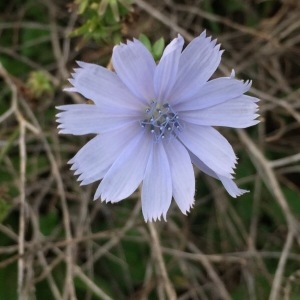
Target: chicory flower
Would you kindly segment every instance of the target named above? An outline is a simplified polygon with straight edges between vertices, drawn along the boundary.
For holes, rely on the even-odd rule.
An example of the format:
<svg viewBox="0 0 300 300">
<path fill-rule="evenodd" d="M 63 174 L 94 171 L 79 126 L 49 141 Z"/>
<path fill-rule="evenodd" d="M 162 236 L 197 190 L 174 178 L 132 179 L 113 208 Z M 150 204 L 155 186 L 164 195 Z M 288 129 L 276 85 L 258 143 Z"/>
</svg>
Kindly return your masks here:
<svg viewBox="0 0 300 300">
<path fill-rule="evenodd" d="M 77 104 L 58 106 L 62 112 L 57 114 L 59 133 L 77 135 L 96 134 L 69 162 L 82 185 L 101 180 L 93 198 L 108 202 L 117 202 L 128 197 L 141 185 L 142 212 L 146 221 L 156 220 L 166 216 L 173 197 L 182 212 L 186 214 L 194 204 L 195 184 L 193 164 L 205 173 L 221 181 L 228 193 L 233 197 L 239 196 L 247 191 L 237 187 L 233 179 L 234 170 L 237 160 L 236 156 L 230 144 L 213 126 L 219 126 L 243 128 L 257 124 L 257 98 L 243 94 L 249 90 L 251 82 L 234 79 L 234 71 L 230 76 L 209 80 L 219 65 L 222 53 L 220 46 L 203 32 L 183 49 L 184 41 L 180 34 L 167 46 L 158 65 L 154 60 L 147 48 L 137 39 L 114 47 L 112 57 L 115 72 L 94 64 L 78 62 L 79 67 L 75 71 L 69 81 L 74 86 L 64 90 L 82 94 L 85 98 L 93 100 L 94 104 Z"/>
</svg>

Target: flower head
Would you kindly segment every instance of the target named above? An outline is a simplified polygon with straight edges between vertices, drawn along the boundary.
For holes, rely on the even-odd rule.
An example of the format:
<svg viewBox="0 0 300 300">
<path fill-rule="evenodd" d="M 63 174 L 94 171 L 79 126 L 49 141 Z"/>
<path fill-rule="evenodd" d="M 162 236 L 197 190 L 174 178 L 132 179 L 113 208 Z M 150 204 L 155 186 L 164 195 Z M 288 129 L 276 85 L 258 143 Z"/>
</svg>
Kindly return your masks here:
<svg viewBox="0 0 300 300">
<path fill-rule="evenodd" d="M 231 145 L 213 126 L 223 126 L 237 128 L 243 128 L 257 124 L 257 99 L 243 94 L 250 89 L 250 82 L 244 82 L 234 78 L 234 72 L 230 76 L 209 80 L 220 63 L 222 52 L 219 45 L 203 32 L 182 51 L 184 40 L 179 34 L 166 48 L 160 61 L 157 66 L 148 49 L 137 39 L 114 47 L 112 60 L 115 72 L 94 64 L 78 62 L 79 68 L 72 74 L 73 78 L 68 81 L 74 86 L 65 90 L 72 92 L 77 92 L 94 101 L 94 105 L 86 104 L 63 105 L 57 108 L 63 111 L 57 114 L 60 133 L 77 135 L 96 134 L 69 162 L 82 185 L 101 180 L 94 198 L 109 202 L 117 202 L 131 195 L 142 182 L 141 197 L 143 214 L 146 221 L 158 220 L 161 216 L 165 218 L 173 197 L 179 208 L 184 214 L 189 211 L 194 202 L 195 181 L 192 163 L 205 173 L 221 181 L 225 188 L 233 198 L 247 192 L 238 188 L 233 179 L 236 157 Z"/>
</svg>

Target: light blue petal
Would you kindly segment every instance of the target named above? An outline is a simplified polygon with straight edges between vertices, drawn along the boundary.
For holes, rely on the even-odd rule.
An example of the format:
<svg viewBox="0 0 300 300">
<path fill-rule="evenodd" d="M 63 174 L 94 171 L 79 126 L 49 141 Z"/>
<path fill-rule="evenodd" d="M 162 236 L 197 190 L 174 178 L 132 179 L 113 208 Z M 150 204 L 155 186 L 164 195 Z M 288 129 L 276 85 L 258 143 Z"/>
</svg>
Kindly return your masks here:
<svg viewBox="0 0 300 300">
<path fill-rule="evenodd" d="M 171 175 L 172 181 L 172 190 L 173 196 L 178 206 L 184 215 L 189 212 L 194 203 L 195 187 L 195 180 L 193 168 L 190 157 L 186 148 L 178 141 L 174 139 L 170 142 L 165 143 L 165 147 L 169 162 L 170 166 Z"/>
<path fill-rule="evenodd" d="M 211 41 L 211 37 L 206 37 L 206 33 L 204 31 L 200 36 L 191 41 L 184 50 L 180 58 L 179 66 L 176 83 L 172 92 L 172 98 L 173 104 L 183 101 L 194 94 L 198 92 L 202 85 L 205 84 L 215 71 L 219 65 L 223 51 L 220 51 L 220 45 L 216 45 L 216 40 Z"/>
<path fill-rule="evenodd" d="M 97 106 L 93 105 L 85 104 L 74 104 L 72 105 L 67 105 L 55 107 L 58 109 L 64 111 L 56 114 L 57 120 L 60 124 L 58 127 L 60 129 L 59 133 L 64 134 L 84 135 L 85 134 L 98 134 L 101 130 L 98 121 L 102 114 Z"/>
<path fill-rule="evenodd" d="M 81 148 L 78 152 L 68 163 L 72 165 L 71 170 L 75 170 L 75 175 L 80 175 L 78 179 L 82 185 L 91 183 L 101 179 L 104 177 L 108 170 L 124 148 L 134 136 L 140 132 L 140 129 L 135 126 L 123 126 L 120 130 L 98 135 Z"/>
<path fill-rule="evenodd" d="M 184 42 L 183 38 L 178 34 L 178 38 L 173 39 L 170 44 L 166 47 L 164 51 L 161 59 L 155 71 L 154 80 L 154 86 L 156 98 L 157 102 L 164 102 L 169 100 L 169 96 L 175 83 L 176 79 L 179 62 L 180 57 L 182 49 Z"/>
<path fill-rule="evenodd" d="M 141 195 L 142 205 L 142 210 L 145 221 L 153 221 L 160 220 L 161 216 L 166 220 L 166 215 L 171 203 L 172 195 L 172 182 L 171 177 L 170 168 L 167 156 L 163 143 L 153 143 L 153 149 L 149 158 L 143 182 Z"/>
<path fill-rule="evenodd" d="M 245 193 L 249 192 L 248 190 L 240 189 L 232 179 L 223 176 L 219 176 L 219 180 L 220 180 L 227 191 L 233 198 L 235 198 L 244 194 Z"/>
<path fill-rule="evenodd" d="M 154 73 L 156 66 L 155 62 L 151 54 L 143 44 L 139 41 L 135 39 L 134 41 L 128 41 L 127 45 L 123 44 L 114 47 L 113 52 L 112 59 L 113 65 L 119 77 L 129 89 L 133 94 L 146 104 L 150 100 L 154 99 L 154 94 L 153 83 Z"/>
<path fill-rule="evenodd" d="M 144 107 L 144 104 L 135 97 L 121 81 L 115 73 L 98 65 L 81 62 L 77 62 L 80 68 L 76 68 L 73 74 L 73 78 L 69 79 L 70 82 L 73 86 L 73 88 L 66 88 L 65 91 L 78 92 L 88 99 L 93 100 L 97 106 L 101 106 L 104 111 L 115 113 L 123 113 L 131 110 L 136 111 Z"/>
<path fill-rule="evenodd" d="M 216 172 L 211 169 L 198 158 L 195 154 L 190 151 L 188 151 L 189 154 L 192 162 L 197 168 L 205 173 L 210 176 L 216 179 L 219 179 L 217 174 L 216 173 Z M 233 178 L 232 174 L 231 176 L 230 174 L 230 179 Z"/>
<path fill-rule="evenodd" d="M 216 173 L 227 177 L 231 174 L 234 173 L 233 169 L 236 163 L 236 157 L 234 151 L 229 143 L 218 131 L 211 127 L 205 126 L 200 126 L 188 123 L 185 124 L 183 131 L 179 136 L 179 138 L 188 149 L 192 152 L 202 161 L 210 168 Z"/>
<path fill-rule="evenodd" d="M 123 149 L 120 149 L 120 154 L 103 179 L 95 193 L 94 199 L 101 197 L 101 201 L 112 202 L 117 202 L 126 198 L 134 192 L 143 179 L 146 167 L 151 150 L 151 146 L 154 140 L 145 136 L 143 130 L 134 137 L 133 137 Z"/>
<path fill-rule="evenodd" d="M 259 99 L 246 95 L 244 95 L 237 98 L 232 99 L 217 105 L 199 110 L 192 110 L 188 111 L 180 112 L 180 119 L 199 125 L 212 126 L 224 126 L 236 128 L 245 128 L 256 124 L 260 121 L 255 119 L 259 116 L 256 113 L 258 109 L 256 103 Z"/>
<path fill-rule="evenodd" d="M 222 176 L 217 174 L 200 160 L 200 159 L 193 154 L 194 153 L 189 152 L 192 162 L 198 169 L 202 171 L 208 175 L 221 181 L 224 187 L 231 196 L 235 198 L 249 191 L 242 189 L 240 189 L 232 179 L 225 176 Z"/>
<path fill-rule="evenodd" d="M 56 115 L 57 121 L 61 124 L 57 127 L 60 129 L 59 134 L 72 134 L 76 135 L 93 134 L 98 134 L 119 129 L 131 123 L 136 123 L 138 126 L 140 117 L 138 112 L 136 115 L 111 115 L 104 112 L 102 110 L 99 106 L 88 104 L 73 104 L 69 105 L 58 106 L 57 109 L 64 110 Z"/>
<path fill-rule="evenodd" d="M 172 107 L 177 111 L 196 110 L 210 107 L 240 96 L 249 90 L 252 83 L 248 81 L 244 82 L 230 77 L 221 77 L 216 79 L 209 81 L 205 84 L 191 97 L 186 98 L 184 97 L 175 105 Z"/>
</svg>

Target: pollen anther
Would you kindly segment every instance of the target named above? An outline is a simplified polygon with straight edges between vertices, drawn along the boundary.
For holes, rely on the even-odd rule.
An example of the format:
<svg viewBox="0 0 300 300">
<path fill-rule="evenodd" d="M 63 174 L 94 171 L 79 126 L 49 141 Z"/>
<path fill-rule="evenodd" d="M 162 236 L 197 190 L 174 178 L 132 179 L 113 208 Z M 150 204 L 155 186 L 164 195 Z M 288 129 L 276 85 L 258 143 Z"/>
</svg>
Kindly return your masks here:
<svg viewBox="0 0 300 300">
<path fill-rule="evenodd" d="M 163 104 L 158 103 L 154 101 L 152 101 L 149 106 L 145 109 L 146 115 L 146 119 L 140 122 L 141 127 L 145 128 L 149 128 L 151 133 L 152 133 L 156 142 L 166 138 L 170 139 L 176 137 L 182 130 L 182 126 L 179 121 L 179 117 L 177 113 L 172 109 L 171 105 L 167 103 Z"/>
</svg>

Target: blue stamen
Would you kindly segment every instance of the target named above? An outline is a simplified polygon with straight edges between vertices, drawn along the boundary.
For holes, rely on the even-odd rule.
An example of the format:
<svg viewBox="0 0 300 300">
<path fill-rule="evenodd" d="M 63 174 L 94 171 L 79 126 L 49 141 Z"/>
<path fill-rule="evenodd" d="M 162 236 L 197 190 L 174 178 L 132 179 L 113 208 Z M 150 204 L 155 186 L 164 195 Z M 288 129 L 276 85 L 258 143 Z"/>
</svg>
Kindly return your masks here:
<svg viewBox="0 0 300 300">
<path fill-rule="evenodd" d="M 177 113 L 172 108 L 170 104 L 166 103 L 162 105 L 152 100 L 149 107 L 145 109 L 146 115 L 146 119 L 140 122 L 142 128 L 149 128 L 154 137 L 154 141 L 158 142 L 166 137 L 169 139 L 179 136 L 178 135 L 182 130 L 182 126 L 179 121 L 179 117 Z"/>
</svg>

